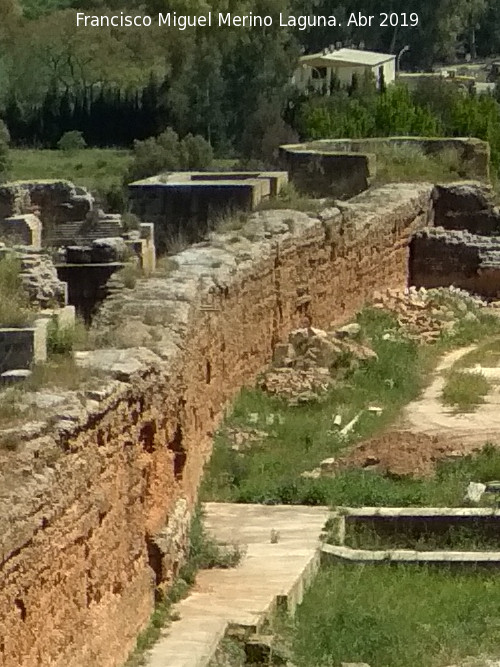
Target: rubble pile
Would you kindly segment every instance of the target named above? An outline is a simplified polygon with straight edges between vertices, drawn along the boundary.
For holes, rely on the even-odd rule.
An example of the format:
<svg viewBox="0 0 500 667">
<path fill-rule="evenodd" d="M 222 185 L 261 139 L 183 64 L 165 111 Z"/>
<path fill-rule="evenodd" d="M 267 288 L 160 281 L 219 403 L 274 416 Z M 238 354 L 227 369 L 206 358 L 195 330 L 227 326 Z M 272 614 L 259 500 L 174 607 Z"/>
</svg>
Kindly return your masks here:
<svg viewBox="0 0 500 667">
<path fill-rule="evenodd" d="M 259 382 L 260 388 L 267 392 L 284 398 L 292 405 L 303 403 L 318 399 L 327 392 L 333 379 L 332 372 L 338 369 L 349 369 L 361 362 L 376 358 L 376 353 L 356 339 L 360 334 L 360 324 L 353 323 L 330 332 L 310 327 L 295 330 L 290 333 L 288 343 L 278 344 L 274 349 L 273 365 L 262 377 Z"/>
<path fill-rule="evenodd" d="M 477 319 L 476 311 L 480 308 L 487 306 L 486 301 L 454 286 L 447 288 L 436 288 L 428 289 L 411 287 L 405 290 L 389 289 L 382 293 L 375 293 L 373 307 L 391 312 L 396 315 L 399 324 L 409 338 L 429 343 L 437 340 L 441 333 L 452 330 L 457 321 L 463 318 L 473 320 Z"/>
</svg>

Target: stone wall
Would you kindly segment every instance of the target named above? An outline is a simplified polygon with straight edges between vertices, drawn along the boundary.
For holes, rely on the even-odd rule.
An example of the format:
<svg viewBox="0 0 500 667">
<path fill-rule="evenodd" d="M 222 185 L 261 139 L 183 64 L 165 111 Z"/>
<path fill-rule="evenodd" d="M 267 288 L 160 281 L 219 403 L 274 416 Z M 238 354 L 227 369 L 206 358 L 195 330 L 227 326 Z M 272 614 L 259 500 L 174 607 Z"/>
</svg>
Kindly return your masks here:
<svg viewBox="0 0 500 667">
<path fill-rule="evenodd" d="M 129 184 L 128 188 L 131 212 L 143 220 L 155 223 L 155 242 L 158 248 L 162 252 L 181 241 L 193 243 L 202 239 L 209 230 L 213 228 L 214 221 L 221 217 L 235 214 L 240 211 L 253 211 L 261 201 L 277 195 L 283 185 L 288 179 L 287 172 L 175 172 L 168 174 L 162 174 Z"/>
<path fill-rule="evenodd" d="M 433 219 L 435 227 L 443 227 L 444 229 L 463 230 L 482 235 L 500 235 L 500 212 L 495 203 L 491 187 L 474 181 L 466 183 L 462 182 L 436 186 L 432 192 L 433 208 Z"/>
<path fill-rule="evenodd" d="M 475 235 L 464 231 L 452 231 L 439 228 L 430 228 L 415 235 L 411 243 L 409 270 L 410 281 L 412 285 L 425 288 L 455 286 L 488 298 L 500 298 L 500 238 L 496 237 Z"/>
<path fill-rule="evenodd" d="M 320 197 L 329 197 L 333 196 L 343 199 L 347 199 L 367 190 L 375 173 L 375 155 L 350 152 L 341 153 L 329 152 L 320 150 L 316 152 L 298 147 L 281 147 L 280 152 L 282 162 L 290 174 L 290 179 L 299 191 Z"/>
<path fill-rule="evenodd" d="M 59 180 L 49 180 L 47 181 L 19 181 L 3 184 L 0 188 L 0 219 L 31 212 L 35 210 L 39 213 L 46 233 L 50 226 L 71 220 L 76 221 L 85 219 L 86 215 L 93 209 L 94 200 L 88 191 L 68 181 Z"/>
<path fill-rule="evenodd" d="M 283 164 L 290 172 L 290 179 L 301 190 L 325 197 L 331 196 L 343 199 L 347 199 L 367 189 L 377 173 L 377 154 L 393 147 L 404 146 L 418 148 L 426 155 L 434 157 L 452 150 L 456 152 L 460 161 L 464 178 L 471 178 L 489 181 L 489 171 L 490 150 L 488 142 L 473 138 L 383 137 L 367 139 L 327 139 L 308 142 L 302 144 L 286 145 L 280 147 L 280 157 Z"/>
<path fill-rule="evenodd" d="M 411 244 L 410 257 L 410 283 L 418 287 L 437 287 L 454 285 L 489 298 L 498 298 L 500 294 L 500 213 L 495 205 L 491 189 L 483 184 L 475 182 L 436 185 L 431 196 L 433 205 L 431 219 L 433 226 L 416 234 Z"/>
<path fill-rule="evenodd" d="M 22 428 L 14 424 L 0 431 L 0 667 L 120 667 L 152 611 L 155 586 L 167 587 L 183 559 L 188 527 L 204 464 L 211 452 L 213 433 L 228 403 L 271 359 L 274 346 L 305 321 L 326 328 L 350 318 L 378 288 L 406 286 L 410 235 L 426 224 L 431 186 L 410 184 L 385 187 L 354 199 L 342 210 L 330 209 L 315 217 L 292 211 L 270 211 L 254 214 L 241 230 L 215 236 L 180 253 L 170 274 L 139 281 L 134 289 L 126 290 L 107 299 L 96 322 L 96 334 L 102 344 L 115 348 L 79 353 L 78 364 L 99 370 L 95 385 L 59 395 L 52 389 L 24 397 L 31 405 L 32 420 Z"/>
</svg>

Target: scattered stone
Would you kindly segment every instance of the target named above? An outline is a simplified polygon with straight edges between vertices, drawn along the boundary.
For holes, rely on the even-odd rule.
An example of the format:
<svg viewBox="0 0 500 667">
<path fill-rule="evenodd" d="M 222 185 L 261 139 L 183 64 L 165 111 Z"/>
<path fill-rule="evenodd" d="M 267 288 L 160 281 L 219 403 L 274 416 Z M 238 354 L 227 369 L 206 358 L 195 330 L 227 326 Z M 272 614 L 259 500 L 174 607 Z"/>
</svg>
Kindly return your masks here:
<svg viewBox="0 0 500 667">
<path fill-rule="evenodd" d="M 272 413 L 266 416 L 266 425 L 271 426 L 275 424 L 275 423 L 279 424 L 283 424 L 284 420 L 283 416 L 279 414 Z"/>
<path fill-rule="evenodd" d="M 360 325 L 355 322 L 339 329 L 329 332 L 311 327 L 306 327 L 292 331 L 289 336 L 288 343 L 283 343 L 276 346 L 273 354 L 274 367 L 269 369 L 261 379 L 260 387 L 269 393 L 282 396 L 292 404 L 297 404 L 317 400 L 328 390 L 332 380 L 332 369 L 341 368 L 355 368 L 361 363 L 378 358 L 376 354 L 370 347 L 349 338 L 360 333 Z"/>
<path fill-rule="evenodd" d="M 466 494 L 465 499 L 476 503 L 480 502 L 481 499 L 487 488 L 485 484 L 481 483 L 470 482 L 468 486 Z"/>
<path fill-rule="evenodd" d="M 335 469 L 336 459 L 333 457 L 323 459 L 320 464 L 320 469 L 321 473 L 330 473 L 335 471 Z"/>
<path fill-rule="evenodd" d="M 340 434 L 343 437 L 345 437 L 352 431 L 354 427 L 357 423 L 363 411 L 360 411 L 345 427 L 341 429 Z"/>
<path fill-rule="evenodd" d="M 303 478 L 310 479 L 317 479 L 322 476 L 321 475 L 321 470 L 319 468 L 308 471 L 306 471 L 302 472 L 300 476 Z"/>
<path fill-rule="evenodd" d="M 452 286 L 447 288 L 418 289 L 414 287 L 404 290 L 397 290 L 389 289 L 382 293 L 375 294 L 373 306 L 393 313 L 397 317 L 398 325 L 408 338 L 423 342 L 432 343 L 438 339 L 442 332 L 452 329 L 456 321 L 461 318 L 474 322 L 477 318 L 475 310 L 487 306 L 486 301 L 458 288 Z M 394 331 L 388 331 L 383 336 L 384 340 L 397 341 L 399 335 Z"/>
<path fill-rule="evenodd" d="M 283 344 L 279 344 L 275 346 L 273 356 L 273 362 L 278 366 L 284 366 L 289 365 L 291 361 L 295 358 L 295 351 L 293 346 L 289 343 L 285 343 Z"/>
<path fill-rule="evenodd" d="M 272 395 L 278 395 L 288 399 L 290 404 L 298 404 L 318 400 L 322 394 L 325 394 L 329 387 L 332 379 L 327 368 L 313 368 L 309 370 L 299 370 L 292 368 L 279 368 L 268 371 L 260 382 L 260 387 L 265 391 Z"/>
<path fill-rule="evenodd" d="M 351 338 L 359 335 L 361 331 L 361 327 L 359 323 L 352 323 L 344 326 L 339 329 L 337 329 L 335 333 L 337 337 L 341 339 L 346 338 Z"/>
<path fill-rule="evenodd" d="M 227 436 L 231 443 L 231 449 L 239 452 L 250 448 L 253 442 L 260 442 L 268 437 L 268 433 L 264 431 L 250 428 L 232 427 L 225 430 Z"/>
</svg>

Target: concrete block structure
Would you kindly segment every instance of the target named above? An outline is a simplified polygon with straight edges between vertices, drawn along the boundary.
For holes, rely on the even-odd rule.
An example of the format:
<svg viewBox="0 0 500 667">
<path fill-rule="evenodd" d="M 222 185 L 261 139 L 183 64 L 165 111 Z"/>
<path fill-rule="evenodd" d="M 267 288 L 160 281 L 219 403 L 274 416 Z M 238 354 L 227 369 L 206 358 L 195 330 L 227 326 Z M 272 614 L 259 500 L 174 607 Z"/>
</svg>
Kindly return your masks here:
<svg viewBox="0 0 500 667">
<path fill-rule="evenodd" d="M 255 209 L 261 201 L 277 195 L 281 188 L 288 181 L 287 172 L 178 172 L 169 174 L 162 174 L 129 184 L 129 193 L 132 212 L 141 219 L 155 224 L 156 234 L 155 242 L 160 251 L 164 251 L 171 240 L 181 235 L 188 241 L 199 241 L 209 229 L 212 222 L 219 217 L 238 211 L 250 211 Z"/>
</svg>

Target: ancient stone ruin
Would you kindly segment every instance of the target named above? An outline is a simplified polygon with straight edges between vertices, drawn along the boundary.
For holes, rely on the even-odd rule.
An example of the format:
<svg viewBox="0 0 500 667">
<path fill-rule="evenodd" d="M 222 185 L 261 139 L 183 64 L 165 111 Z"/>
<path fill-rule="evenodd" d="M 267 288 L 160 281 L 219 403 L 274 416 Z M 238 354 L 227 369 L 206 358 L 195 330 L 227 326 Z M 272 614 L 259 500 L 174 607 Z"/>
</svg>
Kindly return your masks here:
<svg viewBox="0 0 500 667">
<path fill-rule="evenodd" d="M 55 667 L 115 667 L 122 665 L 154 609 L 155 593 L 169 588 L 185 557 L 189 528 L 204 465 L 211 454 L 213 435 L 229 402 L 276 357 L 284 369 L 293 355 L 297 370 L 309 371 L 321 363 L 304 364 L 310 331 L 314 331 L 316 348 L 325 353 L 349 344 L 348 335 L 323 336 L 319 331 L 335 332 L 367 302 L 397 299 L 412 283 L 429 287 L 454 283 L 488 297 L 495 291 L 496 274 L 483 275 L 494 260 L 497 212 L 485 187 L 475 184 L 399 183 L 368 189 L 367 159 L 360 155 L 361 170 L 352 176 L 361 192 L 347 202 L 335 202 L 317 213 L 282 210 L 255 211 L 229 232 L 212 231 L 174 256 L 167 270 L 139 279 L 133 288 L 108 293 L 92 322 L 96 349 L 77 352 L 74 362 L 92 378 L 78 390 L 25 392 L 20 403 L 21 422 L 0 427 L 0 612 L 3 630 L 0 646 L 1 667 L 48 665 Z M 187 216 L 198 197 L 207 199 L 227 183 L 212 174 L 208 183 L 196 176 L 134 184 L 137 209 L 145 220 L 134 237 L 109 232 L 119 228 L 118 218 L 110 217 L 86 218 L 93 211 L 88 198 L 75 189 L 54 202 L 37 188 L 5 187 L 4 222 L 14 215 L 14 205 L 25 211 L 27 193 L 36 200 L 42 222 L 53 215 L 57 221 L 49 239 L 65 247 L 66 263 L 56 264 L 58 275 L 66 276 L 70 291 L 72 270 L 81 286 L 88 286 L 90 266 L 120 264 L 119 255 L 127 245 L 144 258 L 154 248 L 152 222 L 169 227 L 168 207 L 174 206 L 176 189 L 191 193 L 180 209 Z M 228 183 L 229 200 L 243 190 L 247 199 L 277 189 L 284 176 L 265 174 Z M 483 165 L 485 146 L 474 140 L 459 140 L 476 165 Z M 324 174 L 330 158 L 313 154 L 306 161 Z M 422 324 L 409 308 L 403 315 L 410 326 Z M 36 294 L 45 292 L 30 277 L 26 283 Z M 43 261 L 27 252 L 24 266 Z M 60 284 L 50 267 L 56 294 Z M 467 269 L 459 275 L 458 266 L 462 260 Z"/>
</svg>

